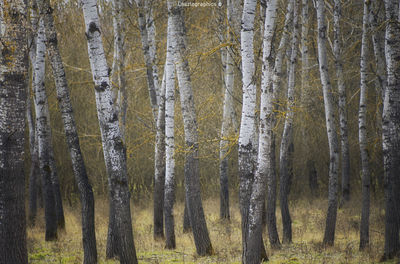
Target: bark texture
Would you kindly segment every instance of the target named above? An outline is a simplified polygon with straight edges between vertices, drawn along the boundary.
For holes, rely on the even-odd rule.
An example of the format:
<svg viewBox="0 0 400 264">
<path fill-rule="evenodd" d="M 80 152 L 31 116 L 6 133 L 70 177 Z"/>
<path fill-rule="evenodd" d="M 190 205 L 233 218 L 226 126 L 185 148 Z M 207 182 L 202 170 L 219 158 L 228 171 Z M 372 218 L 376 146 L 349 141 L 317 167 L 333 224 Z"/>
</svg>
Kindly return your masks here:
<svg viewBox="0 0 400 264">
<path fill-rule="evenodd" d="M 175 228 L 173 212 L 173 208 L 175 200 L 175 162 L 174 153 L 175 149 L 174 128 L 175 112 L 174 114 L 175 100 L 175 71 L 174 58 L 175 46 L 172 34 L 172 15 L 168 17 L 168 26 L 166 65 L 164 70 L 165 74 L 165 93 L 166 97 L 165 108 L 165 154 L 166 159 L 165 174 L 165 189 L 164 210 L 165 226 L 166 248 L 171 249 L 176 248 L 175 235 Z"/>
<path fill-rule="evenodd" d="M 400 197 L 399 193 L 400 189 L 400 153 L 399 149 L 400 145 L 400 55 L 400 24 L 398 20 L 398 0 L 385 0 L 386 20 L 385 47 L 385 53 L 387 69 L 387 86 L 385 96 L 383 114 L 383 148 L 385 177 L 384 181 L 385 199 L 385 258 L 393 258 L 400 249 L 399 236 L 399 204 Z"/>
<path fill-rule="evenodd" d="M 368 148 L 367 125 L 367 58 L 368 54 L 367 39 L 367 35 L 369 8 L 369 2 L 364 0 L 364 7 L 361 48 L 360 71 L 360 91 L 359 114 L 359 140 L 362 171 L 362 207 L 360 231 L 360 243 L 359 247 L 361 251 L 369 246 L 369 226 L 370 204 L 370 180 L 369 159 Z"/>
<path fill-rule="evenodd" d="M 327 246 L 332 246 L 334 242 L 335 231 L 337 211 L 337 191 L 338 169 L 339 158 L 338 147 L 338 140 L 336 132 L 335 119 L 332 98 L 332 89 L 328 72 L 328 65 L 326 43 L 326 38 L 325 9 L 325 5 L 324 0 L 317 0 L 317 9 L 318 35 L 318 48 L 319 68 L 324 100 L 326 125 L 329 147 L 329 155 L 330 159 L 329 170 L 328 199 L 328 208 L 324 235 L 323 244 Z"/>
<path fill-rule="evenodd" d="M 118 253 L 121 263 L 137 263 L 137 260 L 132 231 L 132 224 L 130 208 L 130 195 L 128 185 L 126 162 L 126 151 L 120 131 L 118 115 L 113 104 L 112 92 L 110 84 L 109 73 L 101 37 L 101 32 L 96 0 L 83 0 L 82 4 L 85 23 L 89 57 L 93 78 L 95 91 L 97 111 L 102 139 L 103 151 L 108 177 L 109 189 L 111 196 L 111 202 L 115 211 L 114 214 L 118 239 Z"/>
<path fill-rule="evenodd" d="M 1 37 L 7 39 L 7 43 L 0 44 L 0 111 L 0 250 L 0 263 L 13 263 L 28 264 L 28 259 L 26 240 L 25 195 L 24 156 L 25 132 L 26 98 L 26 86 L 28 82 L 28 69 L 27 24 L 26 1 L 18 0 L 4 1 L 0 4 L 1 11 Z"/>
</svg>

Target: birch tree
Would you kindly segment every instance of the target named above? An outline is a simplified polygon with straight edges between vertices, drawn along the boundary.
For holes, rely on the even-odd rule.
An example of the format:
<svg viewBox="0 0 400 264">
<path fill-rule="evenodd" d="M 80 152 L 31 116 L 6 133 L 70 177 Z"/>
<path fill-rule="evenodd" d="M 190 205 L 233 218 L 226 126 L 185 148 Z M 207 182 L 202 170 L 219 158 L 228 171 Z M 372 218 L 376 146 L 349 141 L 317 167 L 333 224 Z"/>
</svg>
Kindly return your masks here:
<svg viewBox="0 0 400 264">
<path fill-rule="evenodd" d="M 307 113 L 309 110 L 311 104 L 310 99 L 311 95 L 310 91 L 309 74 L 310 69 L 309 56 L 309 30 L 310 26 L 309 17 L 309 0 L 302 0 L 301 33 L 301 62 L 302 60 L 301 69 L 301 99 L 300 99 L 303 109 L 303 113 Z M 309 143 L 311 140 L 310 134 L 307 127 L 303 127 L 302 130 L 303 137 L 302 144 L 306 162 L 305 162 L 307 170 L 308 178 L 308 182 L 310 190 L 313 196 L 316 196 L 318 189 L 318 181 L 316 172 L 315 167 L 315 163 L 312 158 L 309 152 Z"/>
<path fill-rule="evenodd" d="M 292 243 L 292 235 L 291 220 L 288 203 L 288 198 L 291 178 L 292 170 L 291 149 L 293 145 L 293 126 L 295 97 L 295 77 L 297 58 L 298 32 L 298 0 L 294 0 L 293 15 L 293 25 L 291 47 L 291 52 L 289 64 L 288 84 L 287 95 L 287 107 L 280 149 L 280 204 L 282 217 L 283 231 L 283 243 Z"/>
<path fill-rule="evenodd" d="M 29 191 L 28 222 L 32 227 L 35 223 L 37 214 L 37 198 L 38 194 L 37 190 L 39 186 L 38 183 L 40 173 L 39 170 L 39 165 L 37 144 L 37 140 L 36 125 L 32 111 L 32 96 L 31 87 L 33 88 L 34 86 L 34 74 L 32 74 L 31 85 L 27 87 L 27 98 L 26 117 L 29 130 L 29 147 L 31 159 L 31 165 L 29 175 Z M 34 68 L 36 55 L 36 48 L 38 21 L 39 21 L 37 11 L 36 1 L 30 1 L 30 31 L 28 43 L 29 47 L 29 58 L 32 68 Z"/>
<path fill-rule="evenodd" d="M 89 181 L 84 161 L 81 150 L 74 116 L 70 96 L 66 75 L 58 45 L 57 33 L 54 25 L 53 10 L 50 5 L 49 0 L 37 0 L 39 6 L 40 14 L 43 19 L 46 33 L 47 42 L 46 42 L 49 58 L 52 68 L 61 115 L 63 121 L 67 144 L 70 153 L 74 175 L 79 189 L 82 206 L 81 212 L 82 216 L 82 238 L 84 250 L 84 264 L 97 263 L 97 255 L 94 216 L 94 200 L 93 191 Z"/>
<path fill-rule="evenodd" d="M 342 60 L 342 49 L 340 40 L 341 36 L 341 28 L 340 24 L 342 11 L 341 8 L 341 0 L 334 0 L 334 37 L 333 50 L 335 59 L 335 63 L 337 82 L 338 89 L 339 95 L 339 112 L 340 128 L 341 150 L 341 158 L 342 180 L 342 196 L 343 202 L 349 201 L 350 197 L 350 168 L 349 145 L 348 138 L 347 117 L 346 94 L 346 89 L 344 79 Z"/>
<path fill-rule="evenodd" d="M 385 44 L 385 53 L 387 69 L 387 85 L 385 95 L 383 113 L 383 146 L 385 177 L 384 181 L 385 201 L 385 241 L 384 258 L 393 258 L 397 253 L 400 247 L 399 238 L 399 209 L 398 211 L 400 183 L 399 177 L 400 173 L 400 153 L 399 149 L 400 143 L 400 53 L 400 24 L 398 21 L 398 0 L 385 0 L 386 21 Z"/>
<path fill-rule="evenodd" d="M 42 188 L 44 193 L 45 211 L 45 216 L 46 232 L 45 237 L 46 241 L 49 241 L 57 239 L 57 219 L 55 194 L 52 182 L 51 174 L 50 159 L 51 138 L 50 119 L 46 92 L 44 84 L 45 72 L 45 54 L 46 50 L 45 43 L 45 32 L 43 19 L 40 19 L 38 29 L 36 49 L 36 57 L 34 69 L 34 79 L 35 107 L 38 138 L 38 152 L 40 171 L 42 179 Z"/>
<path fill-rule="evenodd" d="M 257 167 L 252 187 L 249 204 L 248 225 L 246 228 L 247 236 L 247 240 L 244 245 L 243 259 L 243 263 L 258 263 L 267 256 L 263 256 L 262 224 L 263 210 L 263 206 L 265 198 L 265 187 L 267 183 L 268 171 L 271 161 L 268 155 L 268 143 L 271 142 L 272 131 L 271 122 L 271 114 L 274 108 L 273 100 L 272 82 L 274 63 L 272 52 L 272 47 L 277 14 L 277 0 L 270 0 L 267 5 L 263 40 L 263 63 L 261 89 L 260 122 L 259 129 L 260 129 Z M 246 28 L 244 23 L 242 30 L 242 44 L 246 35 L 243 35 L 243 32 Z M 248 10 L 244 5 L 243 19 L 245 22 L 245 10 Z M 243 71 L 244 73 L 247 65 L 243 64 Z M 242 45 L 242 50 L 246 47 Z"/>
<path fill-rule="evenodd" d="M 276 119 L 276 111 L 270 110 L 271 117 L 269 121 L 270 123 L 268 129 L 272 136 L 267 138 L 267 154 L 270 161 L 269 162 L 267 184 L 268 191 L 267 202 L 267 210 L 266 217 L 268 230 L 269 240 L 273 248 L 280 248 L 280 243 L 276 223 L 276 207 L 277 185 L 275 154 L 275 135 L 272 129 L 275 125 Z M 274 110 L 278 108 L 277 99 L 278 91 L 280 90 L 282 70 L 283 61 L 287 45 L 289 41 L 289 31 L 290 33 L 293 19 L 293 0 L 288 1 L 283 30 L 277 51 L 276 52 L 273 71 L 272 88 L 272 103 L 274 106 Z"/>
<path fill-rule="evenodd" d="M 1 37 L 3 41 L 0 45 L 0 87 L 0 169 L 0 263 L 15 263 L 28 264 L 28 255 L 26 241 L 25 195 L 24 154 L 25 135 L 26 89 L 28 71 L 27 22 L 27 17 L 25 1 L 15 0 L 17 1 L 4 1 L 0 4 L 1 14 Z"/>
<path fill-rule="evenodd" d="M 256 8 L 256 0 L 245 0 L 244 2 L 242 18 L 241 39 L 242 71 L 242 80 L 243 84 L 242 91 L 243 95 L 242 112 L 240 126 L 238 148 L 239 182 L 239 202 L 242 224 L 242 234 L 243 256 L 244 261 L 247 250 L 248 233 L 248 221 L 250 200 L 252 189 L 252 185 L 254 178 L 253 153 L 256 152 L 255 145 L 255 125 L 256 119 L 255 115 L 256 99 L 256 87 L 254 73 L 255 73 L 254 48 L 253 42 L 254 38 L 254 23 Z"/>
<path fill-rule="evenodd" d="M 189 65 L 186 56 L 186 30 L 183 15 L 183 9 L 173 0 L 168 0 L 168 11 L 170 16 L 172 16 L 172 35 L 176 42 L 176 51 L 174 59 L 180 91 L 181 110 L 183 118 L 185 139 L 185 166 L 184 164 L 186 202 L 188 209 L 188 213 L 192 229 L 197 252 L 200 255 L 211 255 L 213 250 L 209 236 L 202 204 L 200 192 L 199 166 L 198 151 L 199 146 L 198 139 L 197 123 L 195 109 L 193 93 L 189 70 Z"/>
<path fill-rule="evenodd" d="M 165 110 L 160 108 L 161 103 L 160 100 L 161 94 L 159 85 L 158 72 L 156 46 L 155 33 L 155 27 L 153 15 L 153 7 L 154 1 L 136 0 L 136 2 L 138 9 L 138 21 L 141 38 L 142 48 L 146 67 L 147 79 L 150 101 L 153 113 L 154 121 L 156 125 L 155 162 L 154 189 L 153 202 L 154 200 L 153 212 L 154 234 L 154 238 L 160 238 L 164 237 L 163 226 L 164 188 L 165 180 L 165 149 L 163 135 L 164 137 L 164 117 L 160 124 L 158 120 L 158 115 L 163 115 Z"/>
<path fill-rule="evenodd" d="M 370 182 L 369 159 L 368 149 L 367 126 L 367 58 L 368 54 L 367 39 L 367 35 L 369 8 L 370 3 L 366 0 L 364 3 L 364 8 L 362 32 L 361 54 L 360 65 L 360 92 L 359 115 L 359 140 L 362 171 L 362 207 L 360 231 L 360 250 L 367 248 L 369 244 L 369 226 L 370 204 Z"/>
<path fill-rule="evenodd" d="M 319 68 L 322 87 L 324 100 L 326 125 L 329 147 L 329 155 L 330 159 L 329 170 L 328 199 L 328 208 L 323 244 L 328 246 L 332 246 L 334 242 L 335 229 L 337 212 L 337 191 L 338 169 L 339 156 L 338 153 L 338 140 L 336 132 L 335 119 L 332 98 L 332 89 L 328 71 L 328 67 L 326 43 L 326 38 L 325 9 L 325 5 L 324 0 L 317 0 L 316 6 L 317 12 L 318 34 L 318 50 Z"/>
<path fill-rule="evenodd" d="M 121 263 L 137 263 L 137 260 L 133 238 L 128 183 L 126 161 L 126 151 L 119 128 L 118 115 L 114 108 L 108 68 L 102 42 L 100 25 L 96 2 L 95 0 L 84 0 L 82 3 L 88 46 L 89 59 L 95 86 L 95 91 L 97 111 L 102 139 L 104 158 L 106 164 L 111 202 L 115 212 L 114 217 L 116 224 L 119 246 L 119 256 Z"/>
<path fill-rule="evenodd" d="M 230 219 L 229 204 L 229 190 L 228 167 L 228 150 L 229 138 L 232 134 L 232 129 L 237 130 L 236 117 L 233 103 L 234 81 L 235 76 L 234 69 L 235 68 L 232 47 L 226 47 L 221 54 L 221 58 L 223 65 L 223 89 L 224 93 L 222 122 L 220 136 L 221 134 L 219 157 L 220 155 L 220 163 L 219 167 L 220 173 L 220 219 Z M 227 0 L 226 16 L 227 16 L 226 40 L 233 45 L 235 37 L 238 33 L 238 16 L 235 16 L 235 12 L 239 7 L 239 1 L 235 0 Z"/>
<path fill-rule="evenodd" d="M 122 138 L 125 139 L 126 119 L 128 104 L 127 91 L 126 87 L 125 60 L 125 23 L 123 15 L 124 6 L 123 5 L 124 2 L 120 0 L 113 0 L 112 3 L 113 25 L 114 43 L 114 53 L 112 69 L 112 76 L 113 88 L 117 88 L 118 88 L 118 92 L 114 89 L 114 100 L 118 109 L 120 121 L 120 127 Z"/>
<path fill-rule="evenodd" d="M 165 105 L 165 177 L 164 213 L 165 223 L 166 248 L 171 249 L 176 248 L 175 235 L 175 228 L 173 212 L 173 208 L 175 200 L 175 160 L 174 153 L 175 149 L 174 128 L 174 123 L 175 115 L 174 111 L 175 103 L 175 65 L 174 67 L 175 45 L 172 33 L 173 28 L 172 19 L 172 15 L 168 15 L 167 41 L 166 62 L 164 71 L 165 77 L 165 94 L 166 98 Z"/>
</svg>

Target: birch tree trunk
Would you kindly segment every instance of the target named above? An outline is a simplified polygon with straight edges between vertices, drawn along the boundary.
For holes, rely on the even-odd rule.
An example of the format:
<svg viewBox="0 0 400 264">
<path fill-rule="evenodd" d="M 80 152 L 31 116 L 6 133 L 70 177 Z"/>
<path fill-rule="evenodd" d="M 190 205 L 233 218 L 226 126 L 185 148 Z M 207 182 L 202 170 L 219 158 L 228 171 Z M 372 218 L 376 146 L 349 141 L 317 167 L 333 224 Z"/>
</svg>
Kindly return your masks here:
<svg viewBox="0 0 400 264">
<path fill-rule="evenodd" d="M 400 143 L 400 53 L 400 24 L 398 21 L 398 0 L 385 0 L 386 20 L 385 47 L 385 51 L 387 70 L 387 85 L 385 95 L 383 114 L 383 146 L 385 177 L 384 181 L 385 199 L 385 258 L 392 258 L 397 254 L 400 247 L 399 240 L 399 213 L 400 167 L 400 153 L 399 149 Z"/>
<path fill-rule="evenodd" d="M 236 117 L 233 103 L 234 81 L 235 76 L 234 73 L 234 61 L 232 47 L 228 47 L 223 50 L 223 55 L 221 55 L 224 70 L 223 73 L 223 89 L 224 93 L 223 110 L 221 129 L 220 136 L 221 134 L 220 147 L 220 163 L 219 167 L 220 171 L 220 219 L 230 219 L 229 204 L 229 199 L 228 158 L 229 138 L 232 134 L 232 129 L 236 129 Z M 228 0 L 226 9 L 228 22 L 226 36 L 226 41 L 230 43 L 234 43 L 234 37 L 238 32 L 235 21 L 234 20 L 238 17 L 232 17 L 238 1 Z"/>
<path fill-rule="evenodd" d="M 349 147 L 348 138 L 347 117 L 346 94 L 346 89 L 344 79 L 342 61 L 341 42 L 340 44 L 341 32 L 340 24 L 341 16 L 341 0 L 334 0 L 334 45 L 333 49 L 335 60 L 335 64 L 337 81 L 339 96 L 339 112 L 340 128 L 341 150 L 341 158 L 342 180 L 342 202 L 346 202 L 350 200 L 350 166 Z"/>
<path fill-rule="evenodd" d="M 29 199 L 28 222 L 29 225 L 34 226 L 35 224 L 37 212 L 38 183 L 39 175 L 40 175 L 39 166 L 37 143 L 36 123 L 35 123 L 32 111 L 32 100 L 31 102 L 32 95 L 31 88 L 34 89 L 34 71 L 32 71 L 31 87 L 28 86 L 27 89 L 27 101 L 26 114 L 27 122 L 29 130 L 29 141 L 31 161 L 31 165 L 29 175 Z M 36 52 L 37 30 L 39 21 L 37 11 L 36 1 L 30 1 L 30 25 L 31 29 L 28 43 L 29 47 L 29 57 L 32 69 L 35 67 Z"/>
<path fill-rule="evenodd" d="M 293 26 L 291 46 L 291 50 L 288 79 L 287 102 L 287 107 L 284 127 L 280 149 L 280 204 L 282 217 L 283 231 L 283 243 L 292 243 L 292 236 L 291 219 L 289 210 L 288 199 L 292 171 L 291 148 L 293 145 L 293 126 L 295 97 L 295 77 L 297 58 L 298 32 L 298 0 L 294 0 L 293 17 Z"/>
<path fill-rule="evenodd" d="M 28 70 L 27 24 L 27 17 L 25 1 L 17 0 L 15 1 L 5 1 L 0 3 L 1 13 L 1 37 L 7 39 L 7 45 L 1 44 L 0 47 L 0 83 L 1 87 L 0 94 L 0 190 L 0 263 L 15 263 L 28 264 L 28 255 L 26 241 L 25 198 L 24 152 L 25 136 L 26 90 Z"/>
<path fill-rule="evenodd" d="M 119 0 L 113 0 L 112 3 L 113 25 L 114 37 L 114 55 L 112 68 L 112 72 L 113 86 L 118 88 L 117 96 L 117 105 L 119 113 L 120 123 L 120 127 L 122 138 L 125 140 L 126 119 L 128 103 L 126 86 L 125 65 L 125 23 L 123 15 L 123 1 Z"/>
<path fill-rule="evenodd" d="M 167 47 L 166 62 L 164 71 L 165 75 L 165 94 L 166 98 L 165 105 L 165 160 L 165 192 L 164 207 L 165 229 L 166 243 L 165 247 L 168 249 L 173 249 L 176 247 L 175 236 L 175 228 L 173 212 L 173 208 L 175 200 L 175 162 L 174 153 L 175 147 L 174 130 L 175 85 L 175 70 L 174 61 L 175 45 L 172 33 L 172 17 L 170 14 L 168 17 L 167 42 Z"/>
<path fill-rule="evenodd" d="M 265 199 L 265 187 L 267 183 L 268 171 L 271 165 L 271 160 L 268 154 L 269 148 L 269 144 L 272 136 L 271 117 L 274 107 L 272 99 L 272 82 L 274 63 L 272 52 L 272 44 L 275 31 L 275 27 L 277 14 L 277 0 L 270 0 L 267 5 L 263 41 L 263 62 L 261 88 L 260 123 L 259 127 L 260 131 L 259 138 L 258 160 L 257 161 L 258 165 L 252 185 L 252 189 L 249 203 L 248 224 L 246 231 L 247 233 L 247 239 L 244 244 L 243 263 L 249 264 L 258 263 L 267 257 L 262 255 L 262 253 L 264 247 L 262 237 L 262 229 L 263 207 Z M 242 30 L 242 45 L 244 39 L 243 30 L 246 30 L 245 24 L 243 24 Z M 243 15 L 243 21 L 245 21 L 245 13 L 247 10 L 245 4 Z M 243 64 L 243 74 L 245 71 L 247 65 Z M 242 51 L 245 47 L 243 44 Z"/>
<path fill-rule="evenodd" d="M 121 263 L 137 263 L 137 259 L 133 240 L 131 214 L 130 209 L 130 195 L 128 185 L 128 181 L 126 163 L 126 150 L 121 135 L 119 127 L 118 116 L 113 106 L 113 99 L 110 84 L 109 73 L 102 42 L 99 18 L 97 11 L 97 2 L 94 0 L 84 0 L 82 1 L 88 47 L 89 57 L 95 88 L 96 101 L 97 111 L 102 138 L 102 142 L 105 162 L 108 175 L 109 188 L 111 196 L 111 201 L 113 205 L 117 231 L 119 245 L 119 257 Z"/>
<path fill-rule="evenodd" d="M 73 172 L 79 189 L 82 206 L 81 212 L 82 216 L 82 237 L 84 252 L 84 259 L 83 263 L 88 264 L 97 263 L 97 255 L 95 231 L 94 208 L 94 200 L 93 191 L 89 181 L 84 161 L 81 150 L 70 97 L 66 75 L 58 46 L 57 32 L 54 25 L 53 10 L 50 5 L 49 0 L 37 0 L 39 5 L 40 13 L 43 18 L 46 31 L 47 45 L 47 49 L 53 73 L 59 105 L 68 147 L 70 152 Z"/>
<path fill-rule="evenodd" d="M 57 240 L 57 218 L 55 194 L 52 183 L 50 161 L 51 136 L 50 125 L 50 119 L 46 92 L 44 84 L 45 72 L 45 54 L 46 50 L 45 43 L 45 32 L 43 19 L 40 19 L 37 37 L 37 41 L 36 60 L 34 70 L 34 82 L 35 104 L 36 119 L 38 138 L 38 152 L 40 171 L 42 178 L 42 188 L 44 193 L 46 230 L 45 239 L 46 241 Z"/>
<path fill-rule="evenodd" d="M 311 105 L 310 98 L 311 98 L 309 78 L 310 65 L 309 64 L 309 46 L 308 48 L 309 40 L 309 30 L 310 26 L 309 17 L 309 0 L 302 0 L 302 10 L 301 43 L 301 58 L 302 62 L 301 71 L 301 102 L 303 109 L 303 113 L 307 114 Z M 305 163 L 307 168 L 306 173 L 308 176 L 308 183 L 312 196 L 316 196 L 318 192 L 318 183 L 317 174 L 315 168 L 315 163 L 310 153 L 309 147 L 309 143 L 312 140 L 310 134 L 308 127 L 304 127 L 302 132 L 303 136 L 302 144 L 303 150 L 305 157 L 306 162 Z"/>
<path fill-rule="evenodd" d="M 364 8 L 362 32 L 361 54 L 360 65 L 360 93 L 359 116 L 359 139 L 362 173 L 362 207 L 360 231 L 360 250 L 366 249 L 369 245 L 369 226 L 370 204 L 370 182 L 369 159 L 368 149 L 367 126 L 367 60 L 368 52 L 367 33 L 369 9 L 369 4 L 368 0 L 364 0 Z"/>
<path fill-rule="evenodd" d="M 248 241 L 249 213 L 250 199 L 252 191 L 252 186 L 254 179 L 254 171 L 253 156 L 256 151 L 255 146 L 255 133 L 256 129 L 255 125 L 256 119 L 255 113 L 256 101 L 255 66 L 254 53 L 254 23 L 256 8 L 256 0 L 245 0 L 244 2 L 242 18 L 241 39 L 242 70 L 243 94 L 242 113 L 241 118 L 238 147 L 239 182 L 239 202 L 242 224 L 242 238 L 243 254 L 242 258 L 244 263 L 246 258 L 247 246 Z M 262 238 L 258 237 L 260 243 Z"/>
<path fill-rule="evenodd" d="M 277 183 L 275 149 L 275 134 L 272 129 L 275 125 L 276 119 L 276 112 L 271 109 L 271 117 L 269 123 L 271 136 L 267 138 L 267 154 L 270 161 L 269 162 L 267 184 L 268 191 L 267 202 L 267 223 L 269 239 L 272 247 L 277 249 L 280 248 L 280 243 L 276 223 L 276 207 Z M 272 103 L 276 111 L 278 107 L 277 96 L 280 89 L 283 61 L 287 45 L 289 41 L 289 31 L 290 33 L 293 17 L 293 8 L 294 2 L 291 0 L 288 2 L 283 31 L 281 37 L 278 49 L 276 53 L 272 81 Z"/>
<path fill-rule="evenodd" d="M 329 173 L 328 196 L 328 208 L 323 244 L 328 246 L 332 246 L 334 242 L 335 230 L 337 211 L 337 191 L 338 169 L 339 156 L 338 151 L 338 140 L 336 132 L 335 119 L 332 98 L 332 90 L 328 71 L 328 67 L 326 43 L 326 38 L 325 9 L 325 5 L 324 0 L 317 0 L 317 6 L 316 4 L 317 11 L 318 33 L 318 51 L 319 67 L 324 100 L 326 124 L 329 147 L 329 154 L 330 158 Z"/>
<path fill-rule="evenodd" d="M 185 160 L 185 189 L 189 216 L 197 252 L 200 255 L 209 255 L 213 254 L 213 250 L 209 236 L 202 205 L 200 190 L 199 168 L 198 149 L 198 136 L 197 125 L 193 93 L 190 77 L 189 66 L 185 53 L 186 49 L 186 30 L 183 15 L 183 9 L 177 5 L 177 1 L 168 0 L 168 11 L 170 16 L 172 16 L 172 35 L 176 42 L 176 51 L 174 60 L 180 89 L 180 93 L 181 107 L 184 125 L 186 151 Z"/>
<path fill-rule="evenodd" d="M 146 0 L 135 0 L 138 7 L 138 20 L 139 28 L 141 36 L 142 48 L 146 67 L 147 77 L 147 81 L 149 93 L 150 102 L 153 113 L 154 120 L 158 119 L 157 118 L 158 108 L 158 102 L 157 100 L 159 88 L 158 79 L 158 75 L 153 75 L 153 69 L 152 60 L 150 52 L 152 48 L 149 43 L 149 34 L 151 35 L 153 33 L 149 31 L 148 26 L 146 22 L 146 16 L 148 5 L 146 4 Z M 157 77 L 155 82 L 155 76 Z"/>
</svg>

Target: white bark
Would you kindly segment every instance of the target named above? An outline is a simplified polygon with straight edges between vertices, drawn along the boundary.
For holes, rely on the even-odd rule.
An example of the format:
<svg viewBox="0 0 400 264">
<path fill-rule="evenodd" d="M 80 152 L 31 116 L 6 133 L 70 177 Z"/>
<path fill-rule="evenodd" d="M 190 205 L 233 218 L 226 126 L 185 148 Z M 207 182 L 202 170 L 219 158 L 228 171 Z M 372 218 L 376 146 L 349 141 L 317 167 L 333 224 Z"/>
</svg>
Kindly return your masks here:
<svg viewBox="0 0 400 264">
<path fill-rule="evenodd" d="M 330 162 L 329 169 L 328 204 L 328 212 L 327 214 L 325 232 L 323 242 L 326 245 L 333 245 L 334 241 L 335 230 L 337 210 L 337 191 L 338 169 L 339 158 L 338 151 L 338 140 L 336 132 L 335 119 L 332 97 L 332 90 L 328 70 L 328 66 L 326 42 L 326 38 L 325 9 L 325 5 L 324 0 L 317 0 L 317 9 L 318 35 L 318 51 L 319 67 L 324 100 L 326 125 L 329 146 Z"/>
<path fill-rule="evenodd" d="M 259 136 L 258 165 L 253 182 L 248 215 L 247 240 L 244 249 L 244 254 L 243 263 L 259 263 L 261 258 L 262 240 L 262 220 L 263 208 L 265 197 L 265 187 L 267 183 L 267 175 L 271 160 L 268 155 L 269 147 L 268 143 L 270 143 L 272 135 L 271 118 L 271 114 L 274 108 L 273 101 L 272 81 L 274 65 L 272 53 L 273 36 L 274 36 L 277 13 L 277 0 L 270 0 L 267 6 L 263 40 L 263 63 L 261 89 L 260 123 L 259 128 L 260 132 Z M 243 70 L 247 67 L 243 64 Z M 244 12 L 243 19 L 245 14 Z"/>
<path fill-rule="evenodd" d="M 155 32 L 154 30 L 154 23 L 150 16 L 152 13 L 148 16 L 152 23 L 149 28 L 146 19 L 146 14 L 149 6 L 145 0 L 135 0 L 138 8 L 138 20 L 139 28 L 141 36 L 141 40 L 143 53 L 146 66 L 147 77 L 148 91 L 149 89 L 150 104 L 153 112 L 153 116 L 156 124 L 157 115 L 158 111 L 158 93 L 159 89 L 158 78 L 158 74 L 154 74 L 153 61 L 151 55 L 154 55 L 155 59 L 155 49 L 153 45 L 154 41 L 153 37 Z M 149 39 L 152 39 L 150 44 Z"/>
<path fill-rule="evenodd" d="M 89 57 L 95 89 L 96 103 L 97 111 L 102 139 L 104 158 L 105 159 L 112 204 L 115 209 L 115 217 L 118 233 L 120 243 L 119 248 L 119 253 L 120 261 L 126 263 L 137 263 L 135 248 L 133 239 L 130 208 L 130 196 L 128 186 L 128 181 L 126 163 L 126 152 L 121 135 L 117 114 L 113 105 L 113 101 L 108 69 L 101 36 L 101 32 L 96 0 L 83 0 L 82 3 L 85 23 Z"/>
<path fill-rule="evenodd" d="M 239 202 L 241 214 L 242 226 L 243 262 L 247 249 L 249 202 L 250 204 L 251 189 L 254 178 L 254 172 L 253 155 L 257 150 L 255 149 L 256 113 L 256 86 L 254 72 L 255 74 L 254 45 L 254 23 L 256 8 L 256 0 L 246 0 L 243 7 L 241 35 L 242 74 L 242 91 L 243 95 L 242 104 L 242 112 L 240 126 L 238 148 L 239 182 Z"/>
<path fill-rule="evenodd" d="M 333 50 L 335 58 L 335 63 L 337 82 L 338 89 L 339 95 L 339 114 L 340 126 L 341 148 L 341 158 L 342 180 L 342 197 L 343 201 L 348 201 L 350 198 L 350 167 L 349 146 L 348 137 L 347 116 L 346 93 L 346 89 L 344 79 L 342 60 L 341 44 L 340 40 L 341 36 L 340 19 L 341 21 L 341 0 L 334 0 L 334 45 Z"/>
<path fill-rule="evenodd" d="M 164 68 L 165 76 L 165 93 L 166 97 L 165 108 L 165 152 L 166 156 L 165 173 L 165 190 L 164 205 L 165 224 L 166 248 L 176 248 L 174 226 L 173 207 L 175 199 L 175 160 L 174 153 L 175 149 L 174 128 L 175 110 L 174 112 L 175 104 L 175 70 L 174 59 L 175 45 L 172 34 L 172 17 L 168 17 L 167 49 L 165 70 Z"/>
<path fill-rule="evenodd" d="M 369 243 L 369 225 L 370 203 L 370 182 L 369 159 L 368 149 L 367 126 L 367 58 L 368 54 L 367 31 L 369 10 L 368 9 L 369 4 L 368 0 L 364 0 L 364 8 L 362 32 L 361 54 L 360 65 L 360 91 L 359 114 L 359 140 L 362 174 L 362 209 L 360 231 L 360 249 L 364 249 L 368 247 Z"/>
<path fill-rule="evenodd" d="M 113 91 L 114 89 L 114 100 L 118 109 L 120 120 L 120 127 L 122 138 L 125 140 L 126 119 L 128 103 L 126 86 L 125 65 L 125 23 L 123 15 L 123 0 L 113 0 L 112 3 L 113 25 L 114 35 L 114 55 L 112 69 Z M 114 88 L 118 88 L 117 92 Z"/>
</svg>

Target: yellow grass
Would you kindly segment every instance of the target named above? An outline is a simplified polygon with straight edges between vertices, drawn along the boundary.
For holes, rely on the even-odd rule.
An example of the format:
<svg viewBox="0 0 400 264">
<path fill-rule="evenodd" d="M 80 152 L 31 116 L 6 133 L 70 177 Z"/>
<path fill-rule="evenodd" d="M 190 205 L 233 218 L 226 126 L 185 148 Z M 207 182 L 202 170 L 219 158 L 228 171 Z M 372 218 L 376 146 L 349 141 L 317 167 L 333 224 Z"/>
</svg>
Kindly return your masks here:
<svg viewBox="0 0 400 264">
<path fill-rule="evenodd" d="M 359 239 L 360 205 L 354 202 L 339 210 L 336 233 L 335 246 L 328 248 L 324 248 L 321 243 L 323 234 L 327 204 L 325 200 L 311 201 L 297 201 L 290 205 L 292 215 L 294 244 L 284 245 L 281 250 L 273 250 L 267 245 L 267 250 L 271 263 L 374 263 L 378 262 L 383 250 L 384 212 L 376 206 L 372 206 L 370 234 L 371 245 L 369 250 L 364 252 L 358 252 Z M 207 257 L 200 257 L 196 255 L 192 234 L 183 234 L 182 227 L 183 203 L 177 204 L 175 208 L 177 250 L 164 250 L 164 241 L 154 241 L 153 236 L 151 202 L 143 206 L 136 206 L 132 207 L 135 245 L 140 263 L 241 263 L 241 245 L 240 216 L 236 203 L 231 209 L 231 222 L 219 221 L 219 206 L 217 198 L 204 201 L 204 207 L 208 226 L 215 253 L 215 255 Z M 44 235 L 43 212 L 38 216 L 39 220 L 36 226 L 28 229 L 28 246 L 30 263 L 82 263 L 83 254 L 82 249 L 80 219 L 80 208 L 65 207 L 66 231 L 59 234 L 58 242 L 44 242 Z M 104 200 L 96 200 L 96 232 L 99 263 L 120 263 L 115 260 L 105 260 L 105 253 L 108 218 L 108 202 Z M 277 210 L 278 229 L 281 230 L 281 220 L 279 206 Z M 264 240 L 267 241 L 267 234 L 264 234 Z"/>
</svg>

